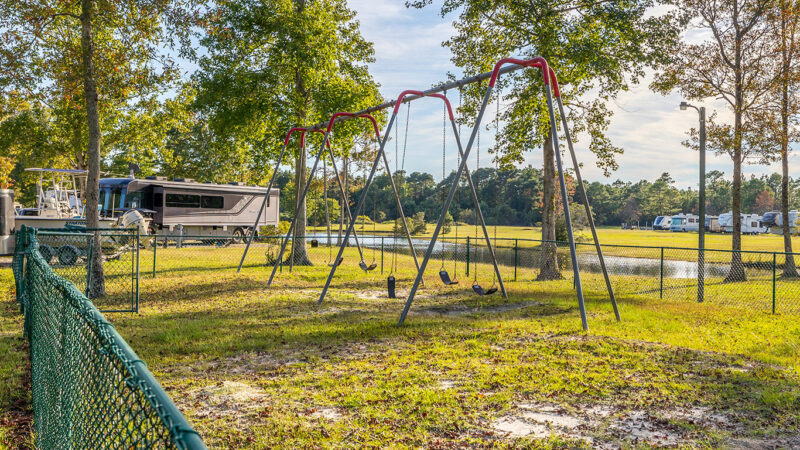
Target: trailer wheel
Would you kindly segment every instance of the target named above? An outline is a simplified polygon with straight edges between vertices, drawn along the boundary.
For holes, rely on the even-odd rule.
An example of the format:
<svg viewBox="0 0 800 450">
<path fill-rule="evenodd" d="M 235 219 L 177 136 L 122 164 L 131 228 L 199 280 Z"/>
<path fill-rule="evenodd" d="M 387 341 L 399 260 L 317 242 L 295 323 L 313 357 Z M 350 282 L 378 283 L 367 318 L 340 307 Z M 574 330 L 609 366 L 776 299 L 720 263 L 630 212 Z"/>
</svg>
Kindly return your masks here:
<svg viewBox="0 0 800 450">
<path fill-rule="evenodd" d="M 58 260 L 60 264 L 68 266 L 74 265 L 77 261 L 80 254 L 79 250 L 75 247 L 71 245 L 64 245 L 58 249 Z"/>
<path fill-rule="evenodd" d="M 243 227 L 238 227 L 233 231 L 232 238 L 232 242 L 236 244 L 238 244 L 242 242 L 245 237 L 247 233 L 246 232 Z"/>
<path fill-rule="evenodd" d="M 44 244 L 39 244 L 38 250 L 40 254 L 47 264 L 50 264 L 52 260 L 55 255 L 55 250 L 51 246 Z"/>
</svg>

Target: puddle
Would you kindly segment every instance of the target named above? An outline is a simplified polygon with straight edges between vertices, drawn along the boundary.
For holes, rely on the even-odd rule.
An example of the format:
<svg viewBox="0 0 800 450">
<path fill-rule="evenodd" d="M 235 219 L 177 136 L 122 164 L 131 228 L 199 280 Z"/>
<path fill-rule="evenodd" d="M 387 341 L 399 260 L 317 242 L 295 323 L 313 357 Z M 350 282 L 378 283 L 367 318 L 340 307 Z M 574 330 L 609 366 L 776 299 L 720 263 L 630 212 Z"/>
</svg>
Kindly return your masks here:
<svg viewBox="0 0 800 450">
<path fill-rule="evenodd" d="M 534 422 L 534 423 L 515 417 L 504 417 L 497 420 L 492 423 L 492 428 L 499 433 L 504 434 L 510 437 L 528 437 L 543 438 L 548 437 L 550 433 L 546 426 Z"/>
</svg>

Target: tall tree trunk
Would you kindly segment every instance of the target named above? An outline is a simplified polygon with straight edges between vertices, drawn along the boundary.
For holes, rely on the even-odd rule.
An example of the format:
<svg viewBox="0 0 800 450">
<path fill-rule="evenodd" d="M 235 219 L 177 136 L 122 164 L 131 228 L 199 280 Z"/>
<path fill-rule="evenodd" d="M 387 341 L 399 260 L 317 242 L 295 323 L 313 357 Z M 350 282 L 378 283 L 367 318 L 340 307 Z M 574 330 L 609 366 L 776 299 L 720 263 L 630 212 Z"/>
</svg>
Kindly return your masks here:
<svg viewBox="0 0 800 450">
<path fill-rule="evenodd" d="M 306 148 L 301 148 L 295 161 L 295 179 L 296 193 L 295 202 L 297 217 L 292 242 L 291 260 L 285 263 L 296 265 L 312 265 L 308 255 L 305 243 L 305 238 L 307 230 L 307 211 L 305 198 L 301 198 L 307 180 L 306 173 Z"/>
<path fill-rule="evenodd" d="M 542 241 L 556 241 L 556 235 L 555 217 L 556 189 L 555 157 L 552 139 L 549 132 L 548 137 L 545 139 L 543 147 L 543 204 L 542 227 Z M 541 249 L 542 250 L 540 259 L 541 265 L 541 269 L 536 281 L 553 280 L 557 280 L 563 278 L 558 269 L 557 254 L 557 245 L 551 242 L 542 242 Z"/>
<path fill-rule="evenodd" d="M 735 83 L 734 94 L 735 98 L 734 115 L 733 171 L 732 202 L 733 226 L 731 264 L 730 270 L 725 279 L 726 282 L 747 281 L 742 261 L 741 248 L 741 192 L 742 176 L 741 172 L 743 159 L 742 148 L 743 127 L 742 122 L 742 114 L 744 102 L 743 87 L 743 79 L 742 44 L 743 36 L 737 28 L 737 34 L 735 38 L 735 59 L 734 63 Z M 734 24 L 738 24 L 738 3 L 734 3 Z"/>
<path fill-rule="evenodd" d="M 787 31 L 788 31 L 785 5 L 782 1 L 781 8 L 781 51 L 782 61 L 781 92 L 781 163 L 782 167 L 781 196 L 782 230 L 784 242 L 785 259 L 783 268 L 782 277 L 787 278 L 795 278 L 799 276 L 792 253 L 791 224 L 789 220 L 789 177 L 788 154 L 789 135 L 790 131 L 789 124 L 790 109 L 789 100 L 789 85 L 791 74 L 791 61 L 790 52 L 794 51 L 787 46 Z"/>
<path fill-rule="evenodd" d="M 292 244 L 291 261 L 294 265 L 312 265 L 307 253 L 305 236 L 307 232 L 307 206 L 305 198 L 301 198 L 307 180 L 306 175 L 306 159 L 307 153 L 305 147 L 301 147 L 295 162 L 296 197 L 295 202 L 297 216 Z M 295 69 L 295 93 L 300 100 L 297 112 L 297 123 L 304 124 L 307 117 L 308 111 L 308 102 L 309 94 L 306 88 L 305 82 L 299 69 Z M 296 13 L 301 14 L 305 7 L 305 0 L 301 0 L 296 3 Z"/>
<path fill-rule="evenodd" d="M 95 0 L 81 0 L 81 36 L 83 64 L 83 79 L 89 136 L 87 153 L 88 165 L 88 172 L 86 192 L 86 218 L 87 228 L 98 228 L 99 224 L 98 202 L 99 198 L 100 156 L 101 137 L 98 107 L 98 97 L 93 62 L 94 54 L 93 27 Z M 88 298 L 97 298 L 105 295 L 105 288 L 102 261 L 100 234 L 96 232 L 92 242 L 93 247 L 92 256 L 88 270 L 91 270 L 90 284 L 87 288 Z"/>
</svg>

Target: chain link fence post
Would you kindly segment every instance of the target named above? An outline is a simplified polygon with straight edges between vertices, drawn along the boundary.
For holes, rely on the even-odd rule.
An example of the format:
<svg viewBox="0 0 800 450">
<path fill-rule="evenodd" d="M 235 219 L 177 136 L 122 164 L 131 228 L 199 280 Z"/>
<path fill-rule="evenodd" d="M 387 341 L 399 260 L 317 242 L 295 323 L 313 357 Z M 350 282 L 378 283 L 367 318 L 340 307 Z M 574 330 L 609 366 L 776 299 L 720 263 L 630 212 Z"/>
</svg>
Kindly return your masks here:
<svg viewBox="0 0 800 450">
<path fill-rule="evenodd" d="M 659 298 L 663 300 L 663 293 L 664 271 L 664 247 L 660 247 L 660 273 L 659 277 L 660 283 L 660 288 L 659 290 L 660 294 Z"/>
<path fill-rule="evenodd" d="M 381 236 L 381 274 L 385 273 L 384 272 L 384 241 L 385 237 L 383 236 Z"/>
<path fill-rule="evenodd" d="M 140 286 L 139 282 L 140 278 L 140 252 L 141 246 L 139 229 L 137 227 L 136 236 L 136 246 L 135 250 L 136 254 L 135 257 L 136 259 L 135 286 L 136 291 L 135 296 L 135 312 L 139 314 L 140 292 Z"/>
<path fill-rule="evenodd" d="M 514 252 L 514 279 L 515 283 L 517 281 L 518 263 L 518 239 L 515 239 Z"/>
<path fill-rule="evenodd" d="M 155 235 L 153 241 L 153 259 L 152 274 L 152 278 L 156 278 L 156 265 L 157 257 L 158 239 L 158 235 Z"/>
<path fill-rule="evenodd" d="M 470 276 L 470 236 L 467 236 L 466 251 L 466 276 Z"/>
<path fill-rule="evenodd" d="M 772 271 L 772 314 L 776 314 L 776 266 L 777 254 L 773 252 Z"/>
</svg>

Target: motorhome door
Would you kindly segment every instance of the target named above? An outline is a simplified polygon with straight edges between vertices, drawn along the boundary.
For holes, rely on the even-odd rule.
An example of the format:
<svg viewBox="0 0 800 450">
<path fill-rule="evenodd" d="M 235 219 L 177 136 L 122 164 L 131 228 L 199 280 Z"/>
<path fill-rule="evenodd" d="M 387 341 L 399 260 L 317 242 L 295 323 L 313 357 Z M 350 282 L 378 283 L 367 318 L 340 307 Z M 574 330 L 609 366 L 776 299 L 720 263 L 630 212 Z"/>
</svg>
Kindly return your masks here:
<svg viewBox="0 0 800 450">
<path fill-rule="evenodd" d="M 164 211 L 164 191 L 163 187 L 159 186 L 153 186 L 153 209 L 155 212 L 153 220 L 154 225 L 158 226 L 163 225 Z"/>
</svg>

